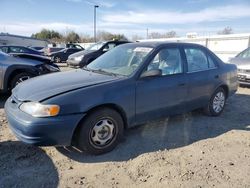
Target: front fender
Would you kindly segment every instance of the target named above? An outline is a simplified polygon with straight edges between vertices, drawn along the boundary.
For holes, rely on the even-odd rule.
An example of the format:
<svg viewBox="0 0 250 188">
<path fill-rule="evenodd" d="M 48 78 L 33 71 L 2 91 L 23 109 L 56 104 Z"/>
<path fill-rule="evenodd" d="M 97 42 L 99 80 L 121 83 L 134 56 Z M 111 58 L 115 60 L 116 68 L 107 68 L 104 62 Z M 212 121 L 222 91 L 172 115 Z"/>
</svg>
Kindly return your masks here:
<svg viewBox="0 0 250 188">
<path fill-rule="evenodd" d="M 8 86 L 9 82 L 13 77 L 14 74 L 15 76 L 15 73 L 27 72 L 34 75 L 34 76 L 38 76 L 39 74 L 39 69 L 34 66 L 24 65 L 11 65 L 13 66 L 9 66 L 6 70 L 3 77 L 4 78 L 3 85 L 3 90 L 6 91 L 8 90 Z"/>
</svg>

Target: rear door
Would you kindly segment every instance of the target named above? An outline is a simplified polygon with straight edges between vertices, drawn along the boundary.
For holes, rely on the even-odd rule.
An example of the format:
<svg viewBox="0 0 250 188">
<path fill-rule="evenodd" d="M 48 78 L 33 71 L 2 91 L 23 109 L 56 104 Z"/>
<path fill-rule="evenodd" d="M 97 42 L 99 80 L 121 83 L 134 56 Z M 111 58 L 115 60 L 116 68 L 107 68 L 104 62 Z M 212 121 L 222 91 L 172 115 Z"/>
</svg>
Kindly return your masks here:
<svg viewBox="0 0 250 188">
<path fill-rule="evenodd" d="M 187 109 L 190 110 L 206 106 L 210 98 L 212 93 L 219 82 L 219 73 L 218 66 L 211 56 L 204 49 L 197 47 L 189 46 L 191 47 L 184 47 L 184 51 L 186 58 L 187 70 L 188 86 Z"/>
<path fill-rule="evenodd" d="M 160 76 L 141 78 L 137 81 L 136 86 L 136 119 L 137 123 L 144 123 L 149 120 L 160 118 L 173 114 L 182 113 L 184 110 L 184 102 L 187 95 L 187 82 L 186 75 L 183 70 L 183 63 L 182 56 L 178 47 L 173 47 L 169 48 L 164 48 L 159 51 L 151 62 L 148 66 L 145 71 L 152 69 L 158 69 L 162 70 L 162 75 Z M 167 67 L 163 65 L 166 62 L 170 62 L 171 60 L 175 60 L 176 66 L 170 71 L 164 69 Z M 165 62 L 161 58 L 162 54 L 165 54 L 166 56 Z"/>
</svg>

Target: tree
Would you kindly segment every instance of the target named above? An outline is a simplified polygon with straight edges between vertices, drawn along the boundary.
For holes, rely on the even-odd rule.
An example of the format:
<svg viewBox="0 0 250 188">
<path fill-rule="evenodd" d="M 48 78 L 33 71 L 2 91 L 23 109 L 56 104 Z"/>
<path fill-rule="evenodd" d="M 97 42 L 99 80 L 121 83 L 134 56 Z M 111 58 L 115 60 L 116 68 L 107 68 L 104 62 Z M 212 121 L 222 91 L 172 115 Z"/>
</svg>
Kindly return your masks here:
<svg viewBox="0 0 250 188">
<path fill-rule="evenodd" d="M 137 41 L 142 39 L 144 38 L 138 35 L 133 35 L 132 37 L 132 41 Z"/>
<path fill-rule="evenodd" d="M 232 34 L 233 32 L 232 28 L 228 26 L 226 27 L 221 31 L 217 32 L 217 34 L 222 35 Z"/>
<path fill-rule="evenodd" d="M 175 31 L 170 31 L 165 33 L 153 32 L 149 34 L 149 38 L 155 39 L 160 38 L 172 38 L 177 36 L 177 35 Z"/>
<path fill-rule="evenodd" d="M 153 32 L 149 34 L 149 38 L 153 39 L 162 38 L 163 38 L 162 34 L 158 32 Z"/>
<path fill-rule="evenodd" d="M 126 36 L 123 34 L 113 34 L 109 32 L 103 31 L 99 31 L 97 34 L 97 40 L 100 41 L 116 40 L 128 40 Z"/>
<path fill-rule="evenodd" d="M 49 40 L 53 40 L 51 41 L 56 40 L 54 41 L 58 40 L 61 40 L 63 37 L 60 33 L 53 30 L 43 29 L 39 32 L 31 35 L 31 37 L 33 37 L 38 39 Z"/>
<path fill-rule="evenodd" d="M 84 34 L 80 36 L 80 41 L 83 43 L 89 43 L 94 42 L 94 37 L 90 37 L 90 35 L 86 34 Z"/>
<path fill-rule="evenodd" d="M 177 35 L 175 31 L 170 31 L 165 34 L 165 38 L 172 38 L 177 37 Z"/>
<path fill-rule="evenodd" d="M 80 36 L 75 32 L 73 31 L 71 31 L 67 33 L 65 37 L 65 42 L 68 43 L 75 43 L 80 42 Z"/>
</svg>

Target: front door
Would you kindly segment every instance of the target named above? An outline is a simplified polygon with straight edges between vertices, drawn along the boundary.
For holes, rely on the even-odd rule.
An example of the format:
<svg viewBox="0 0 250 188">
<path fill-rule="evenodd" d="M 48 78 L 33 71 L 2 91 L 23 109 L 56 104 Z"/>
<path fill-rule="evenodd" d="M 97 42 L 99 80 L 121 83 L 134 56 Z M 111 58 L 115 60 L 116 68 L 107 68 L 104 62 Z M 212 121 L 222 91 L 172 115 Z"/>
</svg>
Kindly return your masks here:
<svg viewBox="0 0 250 188">
<path fill-rule="evenodd" d="M 161 118 L 169 115 L 181 113 L 186 109 L 184 107 L 185 99 L 187 96 L 187 82 L 186 75 L 183 70 L 183 64 L 180 51 L 178 48 L 164 48 L 159 51 L 152 61 L 148 66 L 145 71 L 152 69 L 160 69 L 163 75 L 159 76 L 141 78 L 137 81 L 136 88 L 136 120 L 138 124 L 158 118 Z"/>
</svg>

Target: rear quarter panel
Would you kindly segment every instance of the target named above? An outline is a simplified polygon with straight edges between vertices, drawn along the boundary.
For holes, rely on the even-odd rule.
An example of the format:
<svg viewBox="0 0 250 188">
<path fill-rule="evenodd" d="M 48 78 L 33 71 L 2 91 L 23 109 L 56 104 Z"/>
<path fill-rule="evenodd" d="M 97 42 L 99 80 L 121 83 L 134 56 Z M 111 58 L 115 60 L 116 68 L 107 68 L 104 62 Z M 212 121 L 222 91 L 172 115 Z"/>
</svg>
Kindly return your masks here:
<svg viewBox="0 0 250 188">
<path fill-rule="evenodd" d="M 227 85 L 228 89 L 228 96 L 230 96 L 232 95 L 237 91 L 238 87 L 237 69 L 236 65 L 230 64 L 222 64 L 221 69 L 221 73 L 222 81 Z"/>
</svg>

